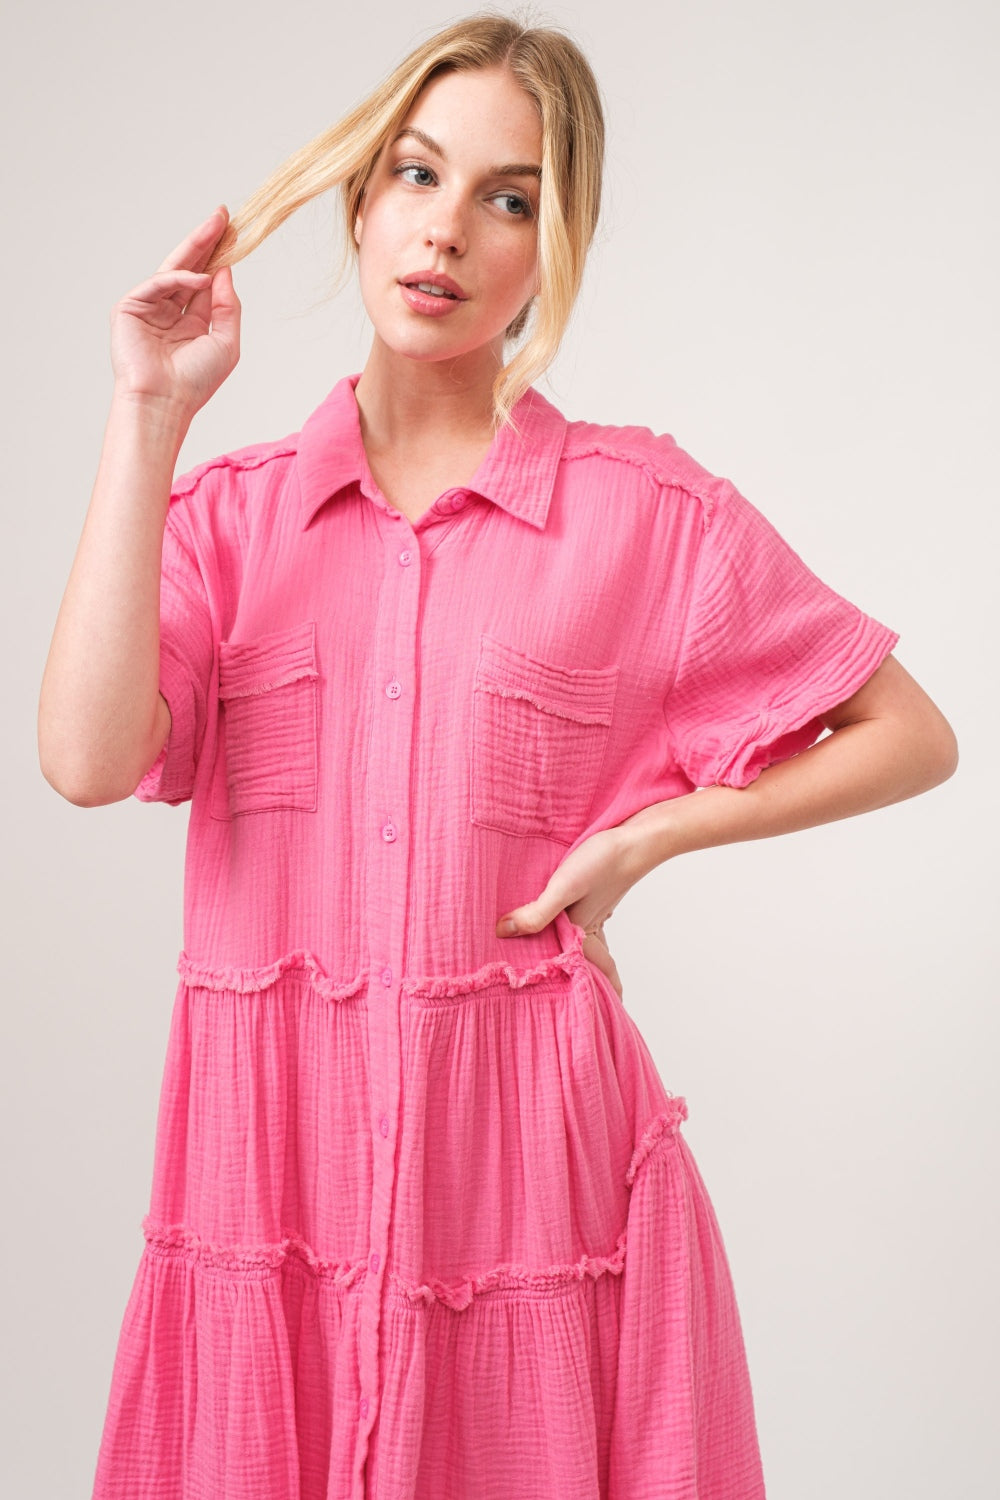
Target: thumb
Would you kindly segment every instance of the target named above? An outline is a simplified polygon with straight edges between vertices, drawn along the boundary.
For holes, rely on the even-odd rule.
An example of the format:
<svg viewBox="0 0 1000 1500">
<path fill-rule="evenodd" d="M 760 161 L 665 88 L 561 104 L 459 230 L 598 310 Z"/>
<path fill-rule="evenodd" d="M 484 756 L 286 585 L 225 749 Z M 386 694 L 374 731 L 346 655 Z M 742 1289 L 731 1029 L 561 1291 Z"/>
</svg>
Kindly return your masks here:
<svg viewBox="0 0 1000 1500">
<path fill-rule="evenodd" d="M 561 908 L 555 905 L 549 910 L 552 903 L 539 898 L 523 905 L 507 913 L 497 924 L 497 935 L 501 937 L 518 935 L 540 931 L 552 920 Z"/>
<path fill-rule="evenodd" d="M 241 304 L 234 287 L 231 267 L 226 265 L 219 268 L 213 277 L 211 285 L 211 324 L 213 331 L 235 336 L 239 328 Z"/>
</svg>

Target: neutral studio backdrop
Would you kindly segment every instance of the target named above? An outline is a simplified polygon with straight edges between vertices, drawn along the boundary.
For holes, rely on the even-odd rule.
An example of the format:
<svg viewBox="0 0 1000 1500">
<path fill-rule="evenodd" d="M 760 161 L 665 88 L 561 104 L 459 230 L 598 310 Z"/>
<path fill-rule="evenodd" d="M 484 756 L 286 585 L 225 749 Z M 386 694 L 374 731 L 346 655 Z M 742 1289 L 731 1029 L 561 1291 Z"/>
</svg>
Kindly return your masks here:
<svg viewBox="0 0 1000 1500">
<path fill-rule="evenodd" d="M 587 51 L 603 87 L 610 125 L 606 212 L 561 358 L 538 387 L 570 416 L 668 431 L 708 469 L 731 478 L 827 582 L 901 633 L 897 654 L 954 723 L 963 755 L 957 776 L 923 799 L 796 836 L 701 853 L 657 869 L 627 896 L 607 929 L 625 995 L 668 1087 L 689 1100 L 685 1133 L 709 1187 L 729 1251 L 750 1360 L 770 1500 L 986 1500 L 996 1483 L 997 1196 L 996 673 L 998 14 L 988 0 L 767 0 L 536 6 L 535 20 L 565 25 Z M 5 57 L 4 389 L 6 722 L 2 1083 L 6 1281 L 0 1489 L 23 1500 L 87 1500 L 120 1322 L 141 1249 L 160 1079 L 180 951 L 186 809 L 127 802 L 80 810 L 55 793 L 38 770 L 35 715 L 43 665 L 92 488 L 111 391 L 108 312 L 220 200 L 234 212 L 279 162 L 347 110 L 420 39 L 466 11 L 390 0 L 376 8 L 176 2 L 168 8 L 99 3 L 8 12 Z M 340 377 L 362 368 L 371 335 L 354 284 L 328 299 L 337 225 L 329 196 L 296 215 L 233 274 L 244 308 L 241 364 L 194 422 L 178 466 L 297 429 Z"/>
</svg>

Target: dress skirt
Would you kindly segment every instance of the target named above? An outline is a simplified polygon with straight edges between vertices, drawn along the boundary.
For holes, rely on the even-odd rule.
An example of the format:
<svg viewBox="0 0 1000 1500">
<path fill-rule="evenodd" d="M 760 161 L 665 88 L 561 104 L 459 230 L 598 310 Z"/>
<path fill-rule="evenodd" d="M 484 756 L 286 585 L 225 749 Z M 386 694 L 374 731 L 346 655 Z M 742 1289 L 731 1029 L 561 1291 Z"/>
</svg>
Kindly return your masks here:
<svg viewBox="0 0 1000 1500">
<path fill-rule="evenodd" d="M 367 976 L 336 985 L 304 951 L 262 970 L 206 970 L 182 954 L 160 1101 L 150 1212 L 143 1221 L 145 1242 L 122 1322 L 92 1500 L 761 1500 L 764 1491 L 748 1370 L 729 1266 L 713 1208 L 682 1130 L 687 1104 L 665 1089 L 642 1036 L 610 982 L 582 953 L 582 930 L 560 914 L 561 952 L 528 969 L 496 962 L 465 976 L 412 976 L 402 984 L 400 1094 L 390 1120 L 373 1094 L 367 1008 L 379 1002 Z"/>
</svg>

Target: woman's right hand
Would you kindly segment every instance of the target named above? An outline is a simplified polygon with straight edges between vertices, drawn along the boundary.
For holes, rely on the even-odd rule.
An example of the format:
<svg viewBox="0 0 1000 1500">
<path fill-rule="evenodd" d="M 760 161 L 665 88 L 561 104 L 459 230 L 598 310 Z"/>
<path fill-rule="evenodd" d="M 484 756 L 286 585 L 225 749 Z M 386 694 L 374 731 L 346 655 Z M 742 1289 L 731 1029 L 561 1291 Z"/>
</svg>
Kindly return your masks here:
<svg viewBox="0 0 1000 1500">
<path fill-rule="evenodd" d="M 230 267 L 221 267 L 212 275 L 203 270 L 228 225 L 228 212 L 224 204 L 184 239 L 164 260 L 156 273 L 132 288 L 111 310 L 111 354 L 116 394 L 174 407 L 190 420 L 225 380 L 238 363 L 241 305 L 235 291 Z"/>
</svg>

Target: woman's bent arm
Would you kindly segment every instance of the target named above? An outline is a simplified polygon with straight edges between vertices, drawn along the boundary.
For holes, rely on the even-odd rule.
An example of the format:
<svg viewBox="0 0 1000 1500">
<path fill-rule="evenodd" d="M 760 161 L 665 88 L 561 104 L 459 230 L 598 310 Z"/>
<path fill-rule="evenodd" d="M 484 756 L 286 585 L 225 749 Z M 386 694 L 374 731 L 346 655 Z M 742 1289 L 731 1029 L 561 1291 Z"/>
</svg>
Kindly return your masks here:
<svg viewBox="0 0 1000 1500">
<path fill-rule="evenodd" d="M 106 427 L 98 473 L 81 537 L 55 627 L 41 687 L 38 722 L 39 759 L 44 778 L 67 799 L 80 806 L 100 805 L 127 797 L 163 747 L 170 725 L 169 711 L 159 692 L 159 603 L 162 542 L 175 466 L 190 418 L 172 403 L 115 393 Z"/>
<path fill-rule="evenodd" d="M 708 847 L 788 833 L 873 810 L 919 794 L 948 778 L 957 766 L 957 742 L 952 729 L 933 701 L 891 655 L 854 696 L 824 717 L 832 733 L 807 750 L 762 772 L 754 782 L 742 789 L 716 786 L 647 807 L 620 825 L 630 844 L 630 856 L 643 874 L 672 856 Z"/>
<path fill-rule="evenodd" d="M 618 824 L 589 836 L 560 862 L 539 895 L 500 917 L 495 928 L 498 938 L 537 933 L 563 909 L 586 932 L 582 952 L 605 973 L 620 996 L 622 983 L 603 936 L 603 924 L 629 889 L 656 866 L 679 854 L 719 845 L 787 833 L 872 810 L 928 790 L 951 775 L 957 765 L 957 743 L 951 727 L 929 697 L 891 655 L 859 690 L 822 720 L 832 733 L 806 750 L 761 772 L 755 781 L 741 789 L 717 785 L 648 806 Z"/>
</svg>

